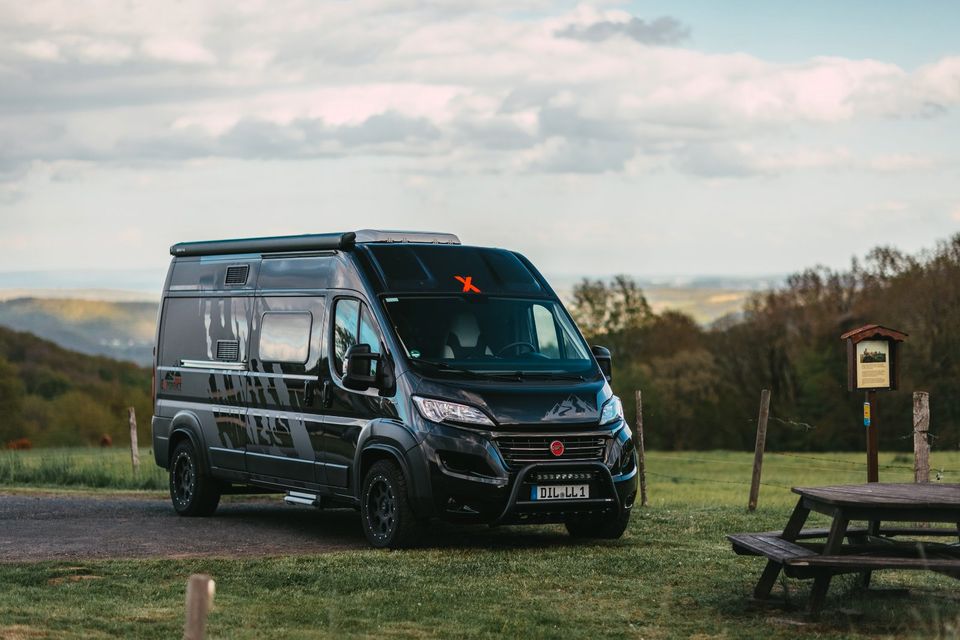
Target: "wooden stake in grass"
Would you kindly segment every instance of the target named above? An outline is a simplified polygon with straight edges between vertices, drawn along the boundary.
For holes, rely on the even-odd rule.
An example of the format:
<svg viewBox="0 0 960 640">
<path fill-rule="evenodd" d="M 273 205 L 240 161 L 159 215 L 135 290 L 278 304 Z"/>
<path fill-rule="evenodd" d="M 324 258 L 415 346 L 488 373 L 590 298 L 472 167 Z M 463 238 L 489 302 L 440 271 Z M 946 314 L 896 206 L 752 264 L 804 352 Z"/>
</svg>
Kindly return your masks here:
<svg viewBox="0 0 960 640">
<path fill-rule="evenodd" d="M 915 473 L 915 483 L 929 483 L 929 457 L 930 449 L 928 437 L 930 417 L 929 412 L 929 396 L 927 392 L 918 391 L 913 394 L 914 451 L 915 455 L 914 465 Z"/>
<path fill-rule="evenodd" d="M 638 452 L 638 470 L 640 478 L 641 506 L 644 507 L 648 504 L 646 479 L 645 472 L 645 452 L 642 411 L 642 395 L 640 390 L 636 390 L 636 425 L 637 429 L 636 440 L 636 444 Z"/>
<path fill-rule="evenodd" d="M 758 418 L 753 471 L 748 506 L 748 511 L 754 511 L 757 506 L 760 484 L 765 441 L 769 414 L 770 390 L 764 389 L 761 394 L 760 408 Z"/>
<path fill-rule="evenodd" d="M 205 636 L 205 631 L 208 614 L 211 608 L 215 592 L 215 582 L 209 575 L 195 574 L 188 579 L 186 594 L 186 619 L 183 640 L 202 640 Z"/>
<path fill-rule="evenodd" d="M 139 472 L 140 461 L 139 458 L 138 442 L 136 416 L 134 407 L 128 407 L 130 435 L 131 457 L 132 467 L 135 474 Z"/>
</svg>

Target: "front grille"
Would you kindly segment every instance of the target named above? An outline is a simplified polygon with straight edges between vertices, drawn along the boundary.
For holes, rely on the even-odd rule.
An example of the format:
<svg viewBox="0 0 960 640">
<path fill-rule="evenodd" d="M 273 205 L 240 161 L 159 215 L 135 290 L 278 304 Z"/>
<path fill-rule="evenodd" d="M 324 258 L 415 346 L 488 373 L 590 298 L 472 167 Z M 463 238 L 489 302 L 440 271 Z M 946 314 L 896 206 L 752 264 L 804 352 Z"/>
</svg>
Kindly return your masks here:
<svg viewBox="0 0 960 640">
<path fill-rule="evenodd" d="M 555 436 L 525 435 L 523 436 L 501 436 L 495 438 L 495 442 L 508 467 L 517 468 L 530 463 L 565 461 L 603 461 L 608 438 L 602 435 L 587 435 L 581 436 L 573 435 Z M 565 446 L 562 455 L 556 457 L 551 451 L 551 444 L 555 441 L 559 441 Z"/>
</svg>

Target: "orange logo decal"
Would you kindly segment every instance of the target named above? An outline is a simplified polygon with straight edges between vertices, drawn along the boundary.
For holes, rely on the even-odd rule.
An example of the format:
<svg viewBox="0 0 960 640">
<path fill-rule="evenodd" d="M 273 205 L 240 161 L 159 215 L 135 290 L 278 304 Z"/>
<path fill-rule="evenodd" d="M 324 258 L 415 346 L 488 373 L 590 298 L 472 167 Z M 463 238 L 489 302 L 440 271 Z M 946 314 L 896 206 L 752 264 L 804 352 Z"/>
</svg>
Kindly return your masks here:
<svg viewBox="0 0 960 640">
<path fill-rule="evenodd" d="M 462 277 L 464 276 L 454 276 L 456 280 L 457 280 L 463 284 L 462 293 L 481 293 L 478 287 L 472 284 L 472 276 Z"/>
</svg>

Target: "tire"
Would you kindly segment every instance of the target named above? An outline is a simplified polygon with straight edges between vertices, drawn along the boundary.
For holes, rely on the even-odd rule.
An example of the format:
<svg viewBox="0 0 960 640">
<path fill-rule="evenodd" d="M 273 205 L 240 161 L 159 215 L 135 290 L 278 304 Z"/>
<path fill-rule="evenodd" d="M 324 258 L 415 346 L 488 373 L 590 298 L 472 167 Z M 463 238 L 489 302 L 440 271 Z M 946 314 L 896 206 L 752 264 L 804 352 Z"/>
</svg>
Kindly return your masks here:
<svg viewBox="0 0 960 640">
<path fill-rule="evenodd" d="M 628 526 L 631 512 L 630 510 L 624 510 L 619 514 L 602 518 L 570 518 L 565 523 L 566 529 L 571 536 L 575 538 L 604 539 L 617 539 L 621 538 Z"/>
<path fill-rule="evenodd" d="M 411 509 L 409 504 L 406 480 L 400 467 L 394 461 L 382 460 L 373 464 L 365 475 L 362 486 L 360 507 L 362 526 L 369 543 L 374 547 L 395 549 L 413 547 L 419 539 L 422 530 L 421 523 Z"/>
<path fill-rule="evenodd" d="M 169 473 L 169 484 L 171 499 L 175 510 L 180 516 L 195 517 L 209 516 L 214 513 L 220 500 L 221 494 L 219 485 L 215 479 L 201 473 L 198 454 L 189 440 L 185 440 L 176 446 L 172 455 Z"/>
</svg>

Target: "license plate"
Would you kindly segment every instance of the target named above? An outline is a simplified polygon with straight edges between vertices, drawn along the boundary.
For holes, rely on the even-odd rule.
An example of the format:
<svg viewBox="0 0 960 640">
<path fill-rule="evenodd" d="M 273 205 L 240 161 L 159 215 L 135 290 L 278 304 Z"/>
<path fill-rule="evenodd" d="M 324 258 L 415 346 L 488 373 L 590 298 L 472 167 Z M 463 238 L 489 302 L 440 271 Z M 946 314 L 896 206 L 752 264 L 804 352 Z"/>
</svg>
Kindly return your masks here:
<svg viewBox="0 0 960 640">
<path fill-rule="evenodd" d="M 589 484 L 577 484 L 575 485 L 533 485 L 531 489 L 531 501 L 562 500 L 584 499 L 589 498 Z"/>
</svg>

